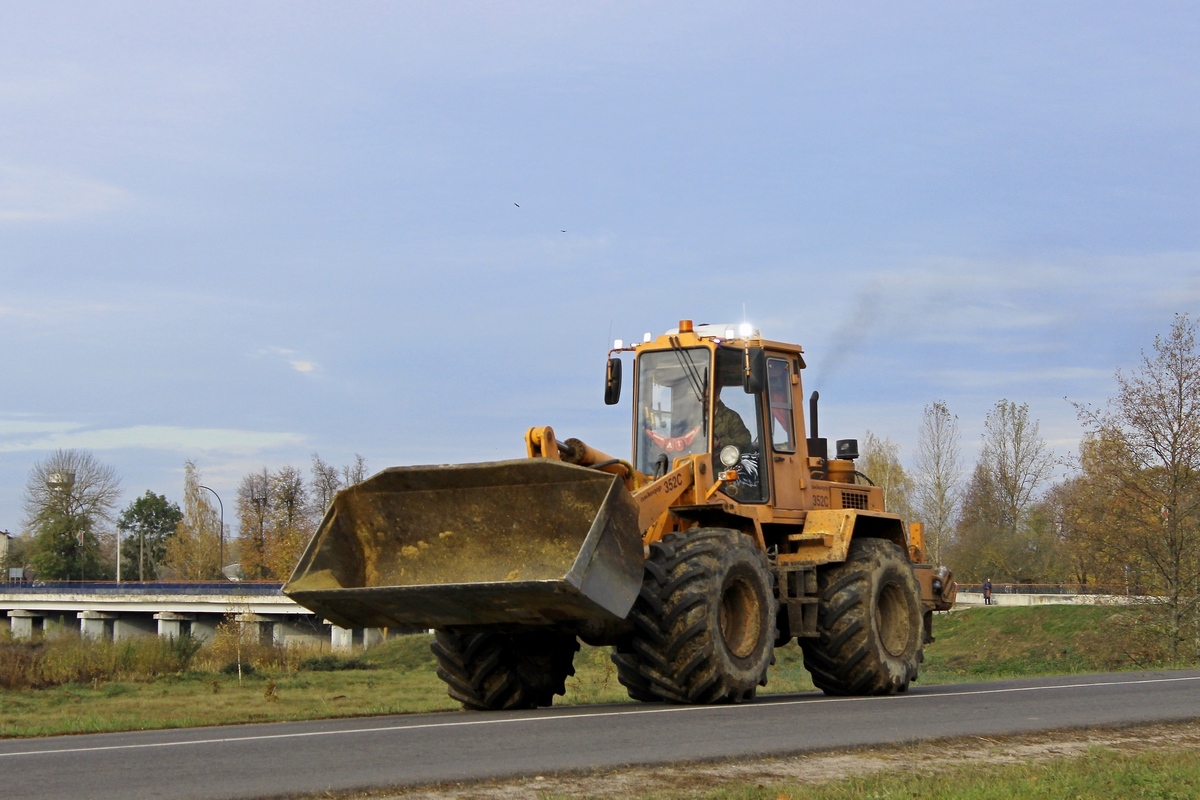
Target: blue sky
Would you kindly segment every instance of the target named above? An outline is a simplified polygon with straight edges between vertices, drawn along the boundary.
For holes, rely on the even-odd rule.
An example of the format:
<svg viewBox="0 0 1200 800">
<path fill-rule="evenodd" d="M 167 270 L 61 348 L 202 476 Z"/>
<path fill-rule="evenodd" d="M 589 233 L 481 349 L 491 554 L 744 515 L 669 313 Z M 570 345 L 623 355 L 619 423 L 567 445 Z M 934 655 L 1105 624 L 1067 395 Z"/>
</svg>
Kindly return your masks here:
<svg viewBox="0 0 1200 800">
<path fill-rule="evenodd" d="M 809 354 L 805 388 L 821 390 L 823 435 L 861 438 L 867 429 L 896 440 L 910 458 L 922 406 L 940 398 L 960 417 L 966 457 L 974 458 L 985 412 L 1001 397 L 1028 403 L 1057 453 L 1068 453 L 1081 433 L 1066 397 L 1096 404 L 1112 394 L 1114 369 L 1132 366 L 1176 312 L 1193 312 L 1200 296 L 1200 11 L 1193 4 L 983 2 L 835 3 L 208 3 L 4 4 L 0 20 L 0 529 L 21 530 L 21 494 L 30 467 L 56 447 L 88 448 L 121 473 L 128 501 L 148 488 L 179 500 L 186 458 L 230 504 L 240 475 L 263 466 L 307 465 L 313 451 L 338 464 L 362 452 L 371 467 L 518 457 L 525 427 L 543 423 L 614 453 L 628 452 L 628 408 L 602 405 L 603 362 L 609 339 L 664 331 L 683 317 L 711 323 L 750 318 L 771 338 L 802 342 Z"/>
</svg>

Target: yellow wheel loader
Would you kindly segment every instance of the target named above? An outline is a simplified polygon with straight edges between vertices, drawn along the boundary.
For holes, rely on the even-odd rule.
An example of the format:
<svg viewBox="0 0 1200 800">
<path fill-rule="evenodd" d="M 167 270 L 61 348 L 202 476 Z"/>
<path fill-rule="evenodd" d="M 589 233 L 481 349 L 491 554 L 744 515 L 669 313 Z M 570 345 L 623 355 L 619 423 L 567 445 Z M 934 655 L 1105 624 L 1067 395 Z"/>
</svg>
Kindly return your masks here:
<svg viewBox="0 0 1200 800">
<path fill-rule="evenodd" d="M 932 612 L 952 607 L 957 589 L 947 569 L 927 565 L 921 525 L 885 511 L 882 492 L 855 469 L 856 440 L 839 440 L 833 459 L 817 429 L 817 393 L 810 398 L 806 432 L 801 374 L 805 366 L 801 346 L 766 340 L 745 325 L 695 325 L 684 319 L 675 331 L 609 352 L 604 401 L 620 401 L 623 352 L 634 353 L 632 460 L 608 456 L 573 438 L 560 441 L 548 426 L 528 430 L 526 459 L 489 463 L 391 468 L 338 493 L 283 592 L 331 622 L 342 627 L 421 627 L 437 631 L 432 648 L 450 695 L 469 708 L 487 710 L 544 707 L 564 690 L 579 643 L 611 646 L 618 677 L 634 700 L 677 703 L 728 703 L 749 700 L 766 680 L 775 649 L 797 639 L 816 686 L 834 696 L 904 692 L 917 675 L 925 644 L 932 641 Z"/>
</svg>

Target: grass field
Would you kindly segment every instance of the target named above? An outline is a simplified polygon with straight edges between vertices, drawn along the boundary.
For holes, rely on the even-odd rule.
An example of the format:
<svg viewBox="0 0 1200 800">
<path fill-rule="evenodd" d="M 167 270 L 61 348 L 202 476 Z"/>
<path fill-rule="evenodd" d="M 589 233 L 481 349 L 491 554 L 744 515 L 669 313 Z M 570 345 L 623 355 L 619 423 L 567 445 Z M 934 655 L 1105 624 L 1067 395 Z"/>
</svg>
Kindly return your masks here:
<svg viewBox="0 0 1200 800">
<path fill-rule="evenodd" d="M 737 765 L 737 778 L 717 765 L 668 766 L 666 776 L 640 770 L 595 776 L 581 780 L 564 779 L 549 790 L 521 793 L 527 786 L 497 785 L 480 788 L 499 797 L 536 796 L 541 800 L 573 800 L 620 797 L 641 800 L 679 800 L 685 798 L 716 800 L 857 800 L 864 798 L 921 798 L 925 800 L 1021 800 L 1032 797 L 1066 800 L 1125 798 L 1179 800 L 1200 796 L 1200 750 L 1193 736 L 1187 741 L 1164 742 L 1151 745 L 1126 741 L 1127 750 L 1111 742 L 1077 748 L 1067 745 L 1071 755 L 1052 756 L 1054 746 L 1047 740 L 1044 752 L 1029 757 L 1028 747 L 1001 745 L 990 751 L 963 752 L 950 746 L 944 753 L 936 742 L 905 752 L 890 750 L 810 756 L 804 760 L 821 762 L 821 766 L 806 776 L 780 780 L 780 773 L 798 765 L 769 761 Z M 455 797 L 452 792 L 423 794 L 426 798 Z M 648 780 L 654 788 L 630 788 Z M 822 768 L 833 767 L 834 776 L 820 774 Z M 758 777 L 748 780 L 745 776 L 759 770 Z M 856 766 L 865 774 L 852 774 Z"/>
<path fill-rule="evenodd" d="M 357 657 L 367 669 L 324 671 L 302 668 L 303 659 L 289 653 L 256 653 L 260 669 L 242 678 L 218 670 L 223 660 L 201 650 L 184 670 L 169 671 L 174 655 L 150 641 L 145 652 L 117 643 L 64 642 L 58 669 L 93 678 L 41 688 L 0 690 L 0 737 L 11 737 L 418 712 L 456 709 L 436 675 L 427 635 L 401 636 Z M 1130 656 L 1133 611 L 1098 607 L 1050 606 L 1046 607 L 973 609 L 938 616 L 935 626 L 936 643 L 928 647 L 920 681 L 927 684 L 1100 671 L 1164 665 L 1140 663 Z M 586 648 L 576 657 L 576 675 L 568 681 L 564 704 L 629 702 L 604 648 Z M 793 644 L 777 651 L 777 662 L 771 669 L 766 694 L 812 691 L 799 648 Z M 9 662 L 21 655 L 20 646 L 0 646 L 0 677 L 16 668 Z"/>
<path fill-rule="evenodd" d="M 1140 798 L 1144 800 L 1180 800 L 1200 796 L 1200 750 L 1165 747 L 1159 751 L 1131 754 L 1099 749 L 1080 757 L 1064 758 L 1029 764 L 970 765 L 931 775 L 909 772 L 888 771 L 860 778 L 848 778 L 820 785 L 760 785 L 756 783 L 724 788 L 703 796 L 712 800 L 799 800 L 860 800 L 864 798 L 921 798 L 925 800 L 1023 800 L 1034 797 L 1050 800 L 1079 800 L 1083 798 Z"/>
</svg>

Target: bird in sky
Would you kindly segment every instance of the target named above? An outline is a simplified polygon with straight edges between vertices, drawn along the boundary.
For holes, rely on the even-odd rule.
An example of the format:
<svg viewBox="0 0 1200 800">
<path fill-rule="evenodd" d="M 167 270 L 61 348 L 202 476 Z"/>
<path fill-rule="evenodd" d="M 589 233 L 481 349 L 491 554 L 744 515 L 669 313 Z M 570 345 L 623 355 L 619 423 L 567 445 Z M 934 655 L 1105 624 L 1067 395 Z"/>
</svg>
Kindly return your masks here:
<svg viewBox="0 0 1200 800">
<path fill-rule="evenodd" d="M 519 204 L 514 202 L 514 206 L 518 207 L 518 208 L 520 207 Z"/>
</svg>

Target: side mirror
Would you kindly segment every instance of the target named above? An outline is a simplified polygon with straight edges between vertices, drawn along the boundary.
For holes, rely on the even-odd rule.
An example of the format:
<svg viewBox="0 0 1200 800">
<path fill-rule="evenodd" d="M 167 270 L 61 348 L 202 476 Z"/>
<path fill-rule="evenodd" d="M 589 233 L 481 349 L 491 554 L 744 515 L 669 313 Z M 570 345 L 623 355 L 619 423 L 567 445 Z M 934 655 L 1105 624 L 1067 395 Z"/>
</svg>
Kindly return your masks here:
<svg viewBox="0 0 1200 800">
<path fill-rule="evenodd" d="M 620 359 L 616 357 L 610 357 L 607 362 L 605 390 L 604 400 L 607 405 L 614 405 L 618 403 L 620 399 L 622 378 L 622 363 Z"/>
<path fill-rule="evenodd" d="M 762 391 L 766 382 L 766 364 L 765 351 L 761 348 L 752 348 L 748 347 L 744 349 L 743 364 L 743 387 L 745 392 L 749 394 L 756 394 Z"/>
</svg>

